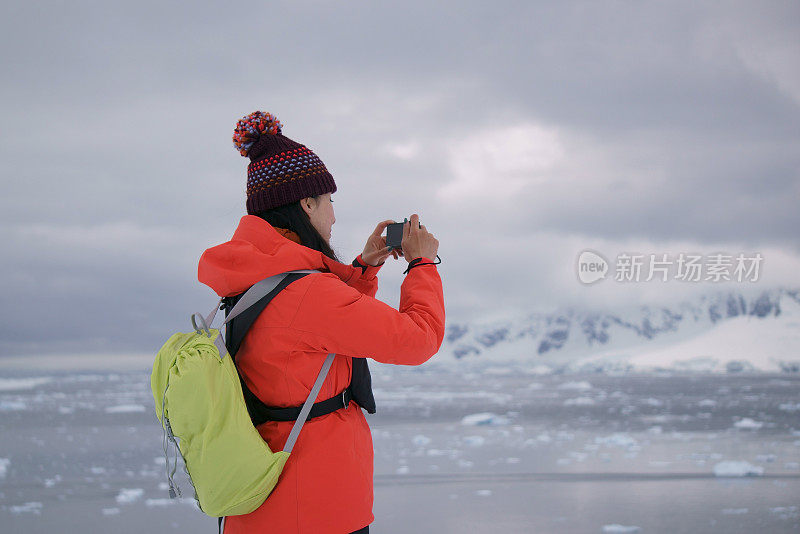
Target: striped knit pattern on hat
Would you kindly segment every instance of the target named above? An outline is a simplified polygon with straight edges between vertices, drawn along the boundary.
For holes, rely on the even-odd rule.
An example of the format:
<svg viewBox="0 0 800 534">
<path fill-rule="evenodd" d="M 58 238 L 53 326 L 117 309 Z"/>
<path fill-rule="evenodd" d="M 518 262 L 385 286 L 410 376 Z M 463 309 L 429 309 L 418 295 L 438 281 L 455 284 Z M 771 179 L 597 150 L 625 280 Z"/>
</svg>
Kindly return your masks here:
<svg viewBox="0 0 800 534">
<path fill-rule="evenodd" d="M 255 214 L 264 210 L 295 202 L 303 198 L 336 192 L 337 188 L 333 178 L 317 155 L 307 147 L 290 139 L 282 134 L 282 124 L 271 114 L 258 111 L 244 117 L 238 122 L 233 137 L 234 145 L 241 154 L 250 158 L 251 162 L 248 167 L 247 188 L 247 214 Z"/>
</svg>

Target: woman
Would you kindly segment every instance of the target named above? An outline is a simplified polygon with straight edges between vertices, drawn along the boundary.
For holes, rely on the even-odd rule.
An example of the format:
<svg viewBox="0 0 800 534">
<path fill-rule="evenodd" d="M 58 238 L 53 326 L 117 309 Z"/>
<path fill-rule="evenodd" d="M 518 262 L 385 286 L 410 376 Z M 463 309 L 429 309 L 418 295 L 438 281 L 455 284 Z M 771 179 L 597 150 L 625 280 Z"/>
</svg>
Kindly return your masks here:
<svg viewBox="0 0 800 534">
<path fill-rule="evenodd" d="M 335 220 L 331 194 L 337 191 L 333 178 L 318 157 L 308 148 L 282 135 L 282 125 L 269 113 L 255 112 L 238 121 L 233 142 L 242 155 L 249 157 L 246 210 L 231 240 L 205 251 L 199 261 L 198 278 L 222 297 L 238 295 L 263 278 L 291 270 L 308 269 L 320 270 L 294 281 L 276 296 L 254 322 L 236 354 L 236 362 L 245 383 L 262 402 L 271 407 L 299 407 L 306 400 L 328 352 L 337 354 L 315 403 L 340 395 L 352 383 L 358 381 L 363 392 L 338 410 L 306 421 L 277 485 L 263 505 L 250 514 L 226 518 L 225 533 L 342 534 L 367 532 L 373 518 L 373 451 L 371 433 L 361 408 L 374 412 L 374 406 L 364 406 L 372 401 L 366 357 L 385 363 L 418 366 L 438 352 L 444 336 L 445 314 L 442 283 L 433 260 L 437 255 L 439 241 L 420 224 L 416 213 L 405 226 L 401 249 L 409 265 L 402 285 L 399 311 L 376 299 L 377 273 L 387 257 L 399 258 L 397 251 L 388 251 L 382 233 L 391 220 L 381 221 L 368 238 L 363 252 L 349 265 L 339 262 L 330 246 L 331 230 Z M 282 450 L 294 421 L 269 421 L 256 427 L 272 450 Z"/>
</svg>

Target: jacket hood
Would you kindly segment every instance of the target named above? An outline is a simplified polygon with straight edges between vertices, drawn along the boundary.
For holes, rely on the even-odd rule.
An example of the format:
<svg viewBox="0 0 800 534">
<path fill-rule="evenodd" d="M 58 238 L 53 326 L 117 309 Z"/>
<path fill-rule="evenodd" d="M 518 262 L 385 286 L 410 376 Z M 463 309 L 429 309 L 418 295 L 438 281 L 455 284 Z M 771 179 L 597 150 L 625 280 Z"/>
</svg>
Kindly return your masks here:
<svg viewBox="0 0 800 534">
<path fill-rule="evenodd" d="M 225 297 L 240 294 L 254 284 L 268 277 L 292 270 L 313 269 L 334 274 L 347 283 L 359 277 L 362 272 L 361 268 L 340 263 L 326 256 L 319 251 L 307 247 L 291 240 L 297 235 L 285 229 L 277 229 L 261 218 L 255 215 L 245 215 L 240 220 L 231 240 L 207 249 L 201 255 L 198 266 L 198 280 L 215 291 L 218 296 Z"/>
</svg>

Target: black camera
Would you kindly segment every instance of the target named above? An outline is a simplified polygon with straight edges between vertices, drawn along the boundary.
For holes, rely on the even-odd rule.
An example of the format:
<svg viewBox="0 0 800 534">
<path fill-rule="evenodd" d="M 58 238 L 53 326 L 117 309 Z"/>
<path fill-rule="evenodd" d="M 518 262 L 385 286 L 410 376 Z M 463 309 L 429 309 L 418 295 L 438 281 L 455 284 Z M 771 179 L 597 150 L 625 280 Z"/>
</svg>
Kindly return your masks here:
<svg viewBox="0 0 800 534">
<path fill-rule="evenodd" d="M 408 221 L 406 217 L 402 223 L 392 223 L 386 226 L 387 235 L 386 236 L 386 245 L 391 250 L 397 250 L 402 257 L 402 243 L 404 226 Z M 422 223 L 418 223 L 420 228 Z"/>
</svg>

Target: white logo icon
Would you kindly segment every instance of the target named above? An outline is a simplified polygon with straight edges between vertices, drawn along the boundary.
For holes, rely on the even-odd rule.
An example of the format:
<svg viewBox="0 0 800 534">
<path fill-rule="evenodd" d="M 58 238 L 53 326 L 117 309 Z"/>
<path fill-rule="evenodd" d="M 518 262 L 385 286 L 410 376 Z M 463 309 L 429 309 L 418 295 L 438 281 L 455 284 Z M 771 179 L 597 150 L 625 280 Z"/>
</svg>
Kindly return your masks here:
<svg viewBox="0 0 800 534">
<path fill-rule="evenodd" d="M 578 276 L 579 280 L 585 284 L 590 284 L 604 278 L 609 269 L 609 265 L 606 259 L 596 252 L 588 250 L 584 250 L 579 255 L 577 264 Z"/>
</svg>

